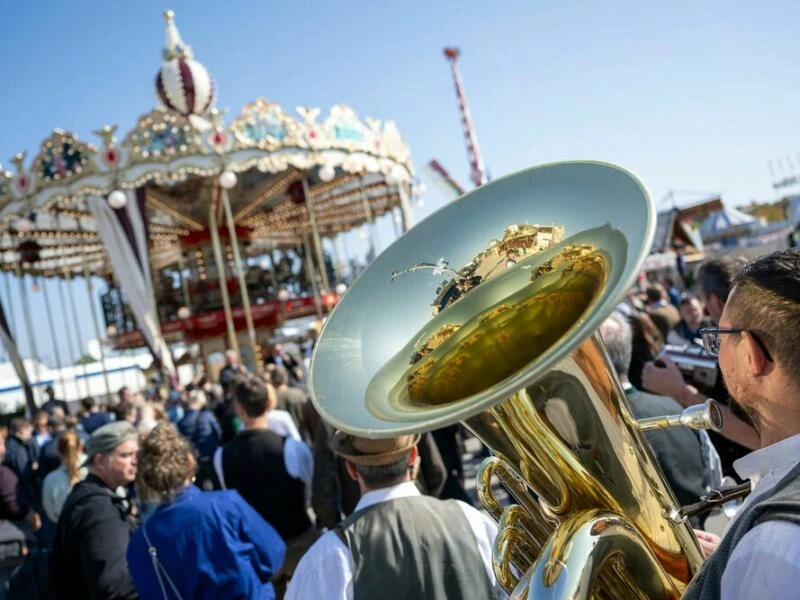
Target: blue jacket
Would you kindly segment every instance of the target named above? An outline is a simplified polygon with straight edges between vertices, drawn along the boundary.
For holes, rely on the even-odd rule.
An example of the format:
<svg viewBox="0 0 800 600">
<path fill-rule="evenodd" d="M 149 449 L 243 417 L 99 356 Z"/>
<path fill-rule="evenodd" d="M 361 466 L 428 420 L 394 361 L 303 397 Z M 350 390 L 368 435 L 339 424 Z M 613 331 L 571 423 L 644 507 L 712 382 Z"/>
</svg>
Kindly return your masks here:
<svg viewBox="0 0 800 600">
<path fill-rule="evenodd" d="M 236 491 L 203 492 L 191 485 L 171 503 L 160 506 L 131 539 L 127 551 L 127 562 L 140 598 L 164 599 L 144 537 L 143 528 L 157 552 L 158 560 L 184 600 L 217 599 L 274 599 L 275 594 L 270 580 L 284 562 L 285 545 L 277 532 L 246 503 Z M 168 600 L 176 598 L 166 577 L 162 577 Z"/>
<path fill-rule="evenodd" d="M 196 448 L 200 458 L 212 458 L 216 449 L 221 445 L 222 434 L 220 426 L 215 415 L 210 410 L 188 410 L 178 424 L 177 427 L 181 434 L 191 442 Z"/>
</svg>

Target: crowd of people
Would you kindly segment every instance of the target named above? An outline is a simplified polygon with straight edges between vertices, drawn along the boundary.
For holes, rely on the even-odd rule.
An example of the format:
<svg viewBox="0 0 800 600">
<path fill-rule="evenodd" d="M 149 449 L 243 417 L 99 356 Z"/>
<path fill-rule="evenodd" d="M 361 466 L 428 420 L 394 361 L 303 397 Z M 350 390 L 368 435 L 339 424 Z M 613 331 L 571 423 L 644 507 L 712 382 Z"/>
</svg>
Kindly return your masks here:
<svg viewBox="0 0 800 600">
<path fill-rule="evenodd" d="M 108 406 L 87 397 L 74 412 L 49 389 L 47 402 L 32 420 L 14 419 L 0 435 L 0 568 L 5 592 L 16 598 L 347 598 L 385 596 L 389 598 L 504 598 L 492 568 L 492 549 L 498 526 L 472 504 L 464 486 L 463 432 L 458 424 L 420 435 L 374 440 L 344 434 L 321 420 L 306 392 L 304 358 L 276 344 L 258 374 L 249 372 L 231 350 L 216 381 L 201 376 L 181 389 L 147 397 L 124 387 Z M 644 434 L 679 504 L 690 504 L 722 485 L 724 477 L 751 481 L 753 489 L 722 539 L 703 530 L 705 514 L 691 519 L 707 562 L 687 591 L 686 598 L 789 598 L 800 570 L 800 379 L 800 250 L 787 250 L 744 263 L 726 257 L 701 264 L 692 290 L 666 279 L 633 290 L 599 329 L 635 418 L 671 415 L 713 396 L 722 406 L 724 425 L 719 433 L 676 428 Z M 701 390 L 664 351 L 667 345 L 703 346 L 708 355 L 719 356 L 720 376 L 714 389 Z"/>
</svg>

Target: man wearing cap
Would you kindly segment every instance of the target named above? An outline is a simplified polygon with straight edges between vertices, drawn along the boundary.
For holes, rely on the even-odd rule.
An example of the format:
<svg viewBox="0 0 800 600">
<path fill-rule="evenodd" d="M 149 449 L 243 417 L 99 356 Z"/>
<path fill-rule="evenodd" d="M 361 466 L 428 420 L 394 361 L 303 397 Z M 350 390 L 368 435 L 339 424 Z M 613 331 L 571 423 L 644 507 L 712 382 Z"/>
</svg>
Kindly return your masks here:
<svg viewBox="0 0 800 600">
<path fill-rule="evenodd" d="M 58 521 L 51 561 L 53 593 L 58 598 L 121 599 L 138 598 L 127 568 L 126 551 L 129 539 L 136 526 L 136 522 L 130 501 L 117 493 L 118 488 L 124 488 L 136 480 L 138 440 L 136 430 L 130 423 L 123 421 L 107 424 L 97 429 L 86 442 L 85 449 L 89 474 L 85 480 L 77 483 L 67 498 Z"/>
<path fill-rule="evenodd" d="M 337 432 L 332 441 L 333 450 L 345 459 L 348 475 L 359 483 L 362 495 L 354 513 L 320 538 L 309 550 L 300 562 L 289 585 L 286 599 L 379 597 L 383 600 L 439 598 L 482 599 L 499 597 L 503 595 L 496 583 L 491 566 L 491 551 L 497 528 L 493 521 L 469 505 L 455 500 L 443 500 L 421 495 L 413 481 L 418 455 L 416 445 L 420 436 L 412 435 L 380 440 L 371 440 Z"/>
</svg>

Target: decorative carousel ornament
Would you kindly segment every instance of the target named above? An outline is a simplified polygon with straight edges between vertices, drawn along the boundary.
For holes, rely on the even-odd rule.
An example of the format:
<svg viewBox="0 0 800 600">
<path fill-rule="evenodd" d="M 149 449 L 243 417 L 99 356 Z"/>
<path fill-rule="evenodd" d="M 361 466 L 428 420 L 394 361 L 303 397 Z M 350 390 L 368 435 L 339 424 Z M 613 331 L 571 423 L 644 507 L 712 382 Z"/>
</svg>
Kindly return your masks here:
<svg viewBox="0 0 800 600">
<path fill-rule="evenodd" d="M 127 202 L 126 194 L 122 191 L 117 189 L 111 192 L 108 197 L 108 202 L 112 209 L 120 209 L 126 206 Z"/>
<path fill-rule="evenodd" d="M 167 24 L 167 38 L 163 56 L 164 61 L 156 79 L 156 88 L 158 97 L 167 108 L 185 116 L 196 115 L 201 116 L 206 114 L 213 106 L 215 91 L 213 80 L 205 67 L 194 59 L 191 47 L 183 41 L 174 22 L 174 12 L 168 9 L 164 14 Z"/>
<path fill-rule="evenodd" d="M 233 172 L 229 170 L 225 170 L 220 174 L 219 179 L 219 183 L 222 188 L 226 189 L 230 189 L 234 188 L 237 184 L 238 180 L 237 175 Z"/>
<path fill-rule="evenodd" d="M 337 294 L 341 296 L 345 293 L 347 289 L 347 285 L 343 283 L 338 283 L 335 289 L 335 290 Z"/>
<path fill-rule="evenodd" d="M 326 182 L 326 183 L 332 181 L 335 177 L 336 173 L 334 168 L 330 165 L 326 164 L 319 169 L 318 175 L 321 181 Z"/>
<path fill-rule="evenodd" d="M 191 311 L 188 307 L 184 306 L 182 306 L 178 308 L 177 313 L 177 317 L 180 319 L 186 319 L 190 317 L 191 315 Z"/>
</svg>

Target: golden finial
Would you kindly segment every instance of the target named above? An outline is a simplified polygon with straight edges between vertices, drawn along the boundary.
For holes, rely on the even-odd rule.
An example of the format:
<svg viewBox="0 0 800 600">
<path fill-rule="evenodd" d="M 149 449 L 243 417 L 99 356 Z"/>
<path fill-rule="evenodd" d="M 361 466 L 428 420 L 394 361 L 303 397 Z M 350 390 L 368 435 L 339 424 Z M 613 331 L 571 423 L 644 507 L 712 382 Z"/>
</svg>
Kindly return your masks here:
<svg viewBox="0 0 800 600">
<path fill-rule="evenodd" d="M 170 9 L 168 9 L 164 11 L 163 15 L 166 21 L 169 22 L 173 20 L 175 15 L 174 11 Z"/>
</svg>

